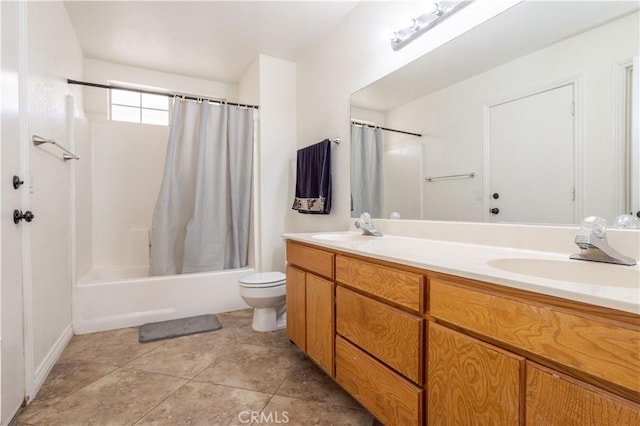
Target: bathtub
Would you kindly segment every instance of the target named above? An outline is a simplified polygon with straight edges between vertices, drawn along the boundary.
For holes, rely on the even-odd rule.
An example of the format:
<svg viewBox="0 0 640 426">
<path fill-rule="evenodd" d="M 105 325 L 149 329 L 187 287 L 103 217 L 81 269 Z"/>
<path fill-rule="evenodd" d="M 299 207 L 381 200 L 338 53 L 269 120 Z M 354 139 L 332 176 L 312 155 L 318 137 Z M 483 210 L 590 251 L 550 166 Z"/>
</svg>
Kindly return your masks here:
<svg viewBox="0 0 640 426">
<path fill-rule="evenodd" d="M 74 334 L 82 334 L 141 325 L 145 323 L 174 319 L 209 313 L 216 313 L 247 308 L 238 291 L 238 279 L 244 275 L 255 272 L 253 268 L 244 268 L 229 270 L 169 276 L 148 277 L 148 266 L 141 267 L 92 270 L 80 279 L 75 287 L 73 310 Z"/>
</svg>

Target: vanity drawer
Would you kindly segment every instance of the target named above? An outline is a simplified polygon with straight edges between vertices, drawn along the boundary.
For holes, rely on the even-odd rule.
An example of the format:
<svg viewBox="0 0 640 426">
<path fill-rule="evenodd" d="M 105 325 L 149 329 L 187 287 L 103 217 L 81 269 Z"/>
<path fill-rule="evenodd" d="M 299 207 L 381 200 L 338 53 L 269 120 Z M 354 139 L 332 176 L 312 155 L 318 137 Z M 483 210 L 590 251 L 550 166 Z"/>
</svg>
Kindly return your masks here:
<svg viewBox="0 0 640 426">
<path fill-rule="evenodd" d="M 336 329 L 338 333 L 416 383 L 423 384 L 423 365 L 422 361 L 423 351 L 424 319 L 381 303 L 342 287 L 338 286 L 336 292 Z"/>
<path fill-rule="evenodd" d="M 367 408 L 386 425 L 421 425 L 423 421 L 423 390 L 400 376 L 358 348 L 337 335 L 336 340 L 336 379 L 339 384 Z"/>
<path fill-rule="evenodd" d="M 294 243 L 295 242 L 287 241 L 287 262 L 326 278 L 333 279 L 334 275 L 334 254 L 329 252 Z"/>
<path fill-rule="evenodd" d="M 417 313 L 422 313 L 424 309 L 424 277 L 414 273 L 361 261 L 338 255 L 336 259 L 336 281 L 347 286 L 363 291 L 395 304 L 409 309 Z"/>
<path fill-rule="evenodd" d="M 534 354 L 603 379 L 636 392 L 640 391 L 640 328 L 629 324 L 617 324 L 551 306 L 524 302 L 437 279 L 431 279 L 430 284 L 430 313 L 433 317 L 484 335 Z"/>
</svg>

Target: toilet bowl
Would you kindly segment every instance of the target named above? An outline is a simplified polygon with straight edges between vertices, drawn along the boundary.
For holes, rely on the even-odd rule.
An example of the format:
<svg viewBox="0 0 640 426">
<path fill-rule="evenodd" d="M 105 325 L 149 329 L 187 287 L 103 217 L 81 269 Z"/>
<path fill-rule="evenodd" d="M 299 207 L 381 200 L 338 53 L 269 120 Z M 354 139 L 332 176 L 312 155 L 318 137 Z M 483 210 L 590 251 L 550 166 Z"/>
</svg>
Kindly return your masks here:
<svg viewBox="0 0 640 426">
<path fill-rule="evenodd" d="M 253 329 L 261 332 L 272 331 L 286 327 L 286 275 L 280 272 L 264 272 L 244 276 L 239 279 L 239 294 L 248 305 L 254 308 L 252 324 Z"/>
</svg>

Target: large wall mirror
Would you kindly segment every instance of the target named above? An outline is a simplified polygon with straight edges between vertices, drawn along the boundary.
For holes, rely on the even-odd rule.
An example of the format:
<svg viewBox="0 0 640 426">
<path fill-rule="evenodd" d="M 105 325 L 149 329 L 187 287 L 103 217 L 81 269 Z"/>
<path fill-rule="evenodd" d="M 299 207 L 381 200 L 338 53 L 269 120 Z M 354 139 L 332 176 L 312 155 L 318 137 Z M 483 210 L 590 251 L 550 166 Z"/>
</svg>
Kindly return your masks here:
<svg viewBox="0 0 640 426">
<path fill-rule="evenodd" d="M 639 18 L 637 1 L 524 1 L 472 30 L 351 95 L 351 124 L 352 217 L 366 211 L 379 218 L 554 224 L 575 224 L 588 215 L 603 216 L 611 223 L 617 215 L 640 212 L 640 153 L 638 149 L 638 92 Z"/>
</svg>

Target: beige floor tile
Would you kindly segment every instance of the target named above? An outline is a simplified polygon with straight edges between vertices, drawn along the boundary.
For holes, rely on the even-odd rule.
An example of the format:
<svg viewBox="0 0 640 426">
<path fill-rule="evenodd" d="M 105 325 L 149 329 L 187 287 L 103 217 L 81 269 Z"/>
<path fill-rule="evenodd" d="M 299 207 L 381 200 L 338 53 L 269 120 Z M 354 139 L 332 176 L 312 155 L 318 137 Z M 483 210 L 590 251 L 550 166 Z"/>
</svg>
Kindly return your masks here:
<svg viewBox="0 0 640 426">
<path fill-rule="evenodd" d="M 126 365 L 127 367 L 145 371 L 186 378 L 192 378 L 210 365 L 221 355 L 230 350 L 229 341 L 217 331 L 176 338 L 163 341 L 154 349 Z"/>
<path fill-rule="evenodd" d="M 310 426 L 314 425 L 321 426 L 371 426 L 373 421 L 373 416 L 364 409 L 349 408 L 320 402 L 302 400 L 275 395 L 266 406 L 257 422 L 254 422 L 255 425 L 262 424 L 283 424 L 286 416 L 288 426 Z M 272 422 L 267 422 L 270 417 Z"/>
<path fill-rule="evenodd" d="M 226 312 L 217 314 L 219 316 L 234 316 L 247 317 L 251 318 L 253 314 L 253 308 L 246 308 L 246 309 L 231 311 Z"/>
<path fill-rule="evenodd" d="M 280 330 L 269 332 L 256 332 L 252 330 L 252 333 L 246 338 L 240 341 L 241 343 L 257 345 L 278 347 L 287 349 L 294 345 L 290 342 L 285 330 Z"/>
<path fill-rule="evenodd" d="M 296 348 L 283 349 L 274 347 L 242 344 L 237 344 L 228 352 L 221 356 L 209 367 L 196 376 L 195 380 L 231 386 L 251 390 L 274 393 L 289 373 L 299 365 L 304 357 Z"/>
<path fill-rule="evenodd" d="M 32 416 L 27 415 L 21 416 L 20 420 L 35 425 L 63 425 L 67 426 L 84 425 L 121 425 L 132 424 L 157 405 L 184 384 L 187 380 L 128 369 L 118 369 L 118 370 L 60 400 L 55 404 L 38 411 Z"/>
<path fill-rule="evenodd" d="M 268 333 L 259 333 L 251 330 L 252 308 L 218 315 L 224 326 L 222 330 L 144 344 L 138 343 L 138 328 L 130 328 L 73 337 L 34 401 L 24 409 L 11 426 L 131 425 L 135 423 L 162 425 L 245 425 L 265 407 L 273 413 L 269 419 L 267 411 L 254 424 L 283 424 L 282 411 L 289 411 L 288 425 L 371 425 L 372 417 L 344 392 L 294 345 L 289 342 L 284 330 Z"/>
<path fill-rule="evenodd" d="M 297 368 L 288 375 L 276 393 L 279 395 L 303 400 L 323 402 L 333 405 L 337 405 L 352 408 L 362 408 L 359 403 L 355 400 L 347 393 L 332 379 L 310 360 L 306 360 Z"/>
<path fill-rule="evenodd" d="M 24 422 L 20 420 L 17 420 L 10 423 L 9 422 L 9 426 L 35 426 L 28 423 Z"/>
<path fill-rule="evenodd" d="M 57 403 L 62 399 L 109 374 L 119 367 L 110 365 L 83 360 L 62 360 L 55 365 L 36 396 L 36 399 L 23 409 L 23 417 L 32 416 L 37 412 L 49 406 Z"/>
<path fill-rule="evenodd" d="M 249 418 L 252 412 L 259 413 L 265 406 L 271 397 L 269 394 L 200 382 L 190 382 L 178 390 L 136 424 L 137 426 L 150 425 L 158 426 L 163 425 L 203 425 L 212 426 L 217 425 L 226 426 L 248 424 L 244 419 Z"/>
<path fill-rule="evenodd" d="M 253 309 L 241 310 L 218 314 L 217 315 L 224 327 L 221 331 L 221 335 L 233 342 L 248 344 L 287 348 L 292 344 L 287 337 L 285 329 L 269 332 L 257 332 L 253 330 L 251 326 L 253 314 Z"/>
<path fill-rule="evenodd" d="M 152 350 L 158 346 L 161 342 L 141 343 L 138 342 L 138 328 L 125 328 L 111 331 L 74 336 L 65 350 L 62 355 L 61 360 L 79 359 L 90 360 L 119 366 L 123 366 L 142 355 Z"/>
</svg>

